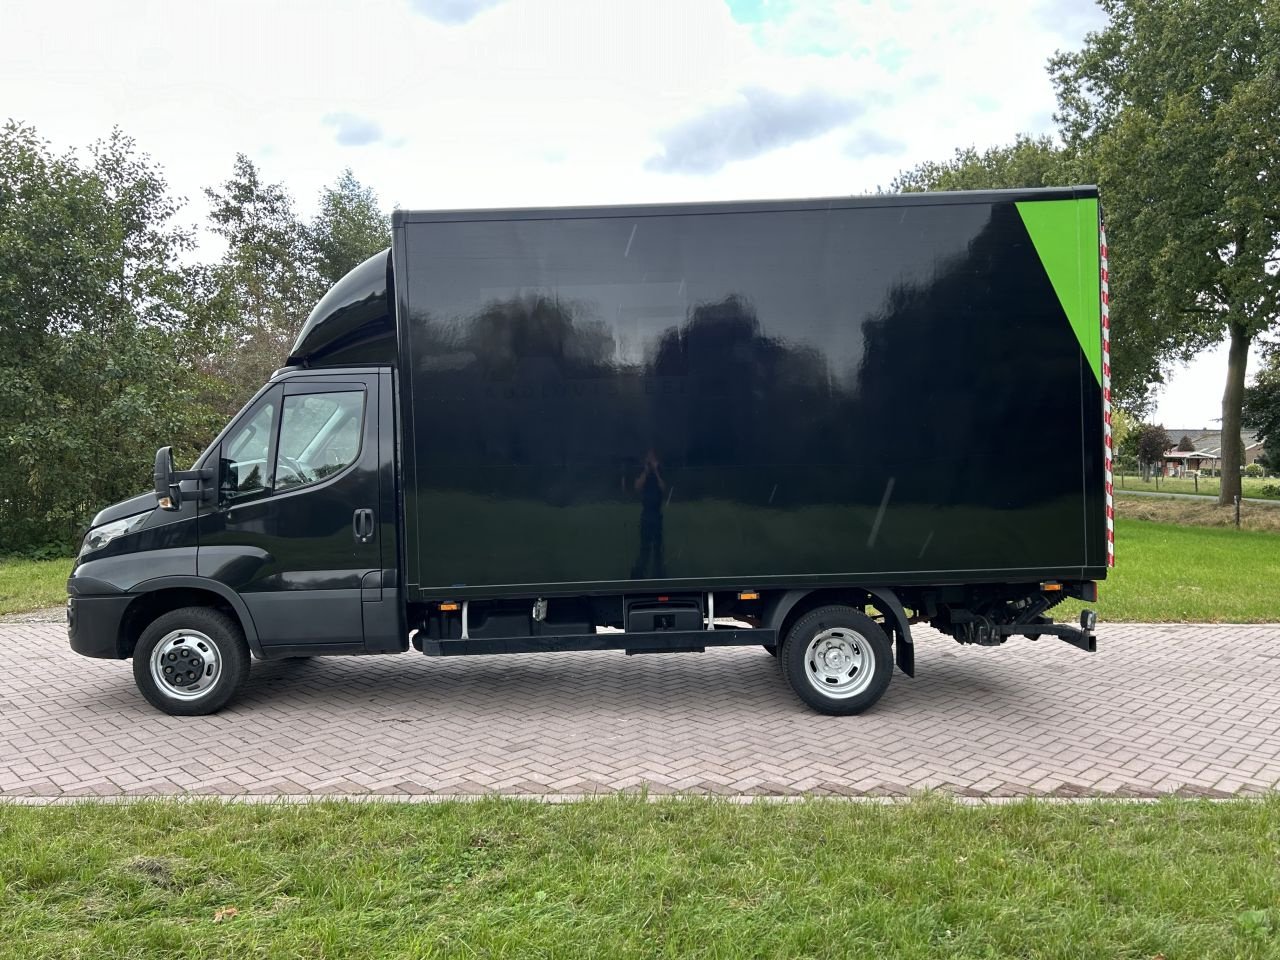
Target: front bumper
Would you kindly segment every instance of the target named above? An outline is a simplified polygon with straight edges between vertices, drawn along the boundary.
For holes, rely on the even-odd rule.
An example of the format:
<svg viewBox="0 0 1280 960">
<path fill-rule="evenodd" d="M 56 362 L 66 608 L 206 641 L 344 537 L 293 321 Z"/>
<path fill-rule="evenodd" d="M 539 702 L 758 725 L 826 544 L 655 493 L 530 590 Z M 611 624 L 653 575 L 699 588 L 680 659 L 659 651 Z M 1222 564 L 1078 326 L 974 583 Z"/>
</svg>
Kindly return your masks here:
<svg viewBox="0 0 1280 960">
<path fill-rule="evenodd" d="M 106 596 L 82 596 L 71 594 L 67 604 L 67 622 L 70 647 L 75 652 L 88 657 L 115 659 L 123 659 L 120 629 L 125 612 L 134 597 L 122 594 Z"/>
</svg>

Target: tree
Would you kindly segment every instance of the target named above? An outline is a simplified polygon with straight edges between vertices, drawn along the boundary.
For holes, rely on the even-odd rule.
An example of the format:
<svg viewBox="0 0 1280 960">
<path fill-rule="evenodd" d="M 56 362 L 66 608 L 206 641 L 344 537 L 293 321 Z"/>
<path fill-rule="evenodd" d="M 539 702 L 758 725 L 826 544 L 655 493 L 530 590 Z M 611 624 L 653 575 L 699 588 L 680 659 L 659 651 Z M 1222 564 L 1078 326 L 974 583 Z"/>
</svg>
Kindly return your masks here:
<svg viewBox="0 0 1280 960">
<path fill-rule="evenodd" d="M 320 212 L 309 228 L 309 234 L 319 276 L 328 284 L 334 284 L 353 268 L 375 253 L 391 245 L 389 217 L 381 210 L 376 193 L 358 181 L 348 167 L 333 185 L 323 189 L 320 198 Z"/>
<path fill-rule="evenodd" d="M 1135 420 L 1133 416 L 1125 410 L 1115 406 L 1112 410 L 1112 439 L 1113 447 L 1118 453 L 1123 450 L 1134 427 Z"/>
<path fill-rule="evenodd" d="M 212 231 L 227 242 L 226 253 L 201 276 L 202 310 L 210 334 L 220 342 L 207 358 L 206 370 L 222 388 L 214 400 L 225 416 L 235 412 L 286 358 L 306 316 L 324 291 L 308 229 L 295 210 L 292 199 L 283 185 L 264 182 L 255 164 L 244 153 L 236 156 L 231 179 L 205 192 L 211 203 Z"/>
<path fill-rule="evenodd" d="M 0 363 L 0 549 L 67 548 L 95 508 L 148 488 L 154 451 L 161 444 L 176 443 L 184 454 L 193 454 L 214 427 L 208 412 L 198 401 L 199 380 L 190 361 L 202 348 L 187 312 L 193 277 L 180 263 L 193 247 L 191 233 L 172 224 L 178 206 L 156 166 L 119 130 L 89 148 L 87 161 L 73 153 L 55 154 L 30 126 L 9 122 L 0 129 Z"/>
<path fill-rule="evenodd" d="M 1280 316 L 1280 214 L 1280 99 L 1280 5 L 1254 0 L 1100 0 L 1109 21 L 1104 29 L 1088 36 L 1082 51 L 1058 54 L 1051 62 L 1064 138 L 1080 169 L 1099 183 L 1108 215 L 1116 339 L 1134 357 L 1150 356 L 1146 380 L 1158 380 L 1160 362 L 1189 356 L 1225 338 L 1229 343 L 1229 366 L 1222 404 L 1222 463 L 1237 463 L 1241 455 L 1240 426 L 1249 345 Z M 1229 504 L 1240 491 L 1239 470 L 1223 469 L 1220 503 Z"/>
<path fill-rule="evenodd" d="M 1264 446 L 1263 452 L 1258 457 L 1255 462 L 1263 468 L 1268 474 L 1280 474 L 1280 440 L 1273 439 L 1267 442 Z"/>
<path fill-rule="evenodd" d="M 1036 138 L 1020 134 L 1012 145 L 990 148 L 980 154 L 974 146 L 956 150 L 953 159 L 944 162 L 927 161 L 899 174 L 890 184 L 893 192 L 918 192 L 934 190 L 962 190 L 1057 186 L 1072 184 L 1070 170 L 1063 151 L 1048 135 Z"/>
<path fill-rule="evenodd" d="M 1189 436 L 1183 434 L 1177 445 L 1176 450 L 1180 452 L 1195 452 L 1195 445 Z"/>
<path fill-rule="evenodd" d="M 210 399 L 227 417 L 236 411 L 286 358 L 307 316 L 326 290 L 356 265 L 390 244 L 389 219 L 381 212 L 375 192 L 359 183 L 349 168 L 321 193 L 318 216 L 310 223 L 304 222 L 283 184 L 266 182 L 251 159 L 240 153 L 228 181 L 205 191 L 212 205 L 212 230 L 228 243 L 223 258 L 200 274 L 201 310 L 211 336 L 222 344 L 206 357 L 206 368 L 219 388 Z"/>
<path fill-rule="evenodd" d="M 1164 455 L 1172 446 L 1172 442 L 1163 425 L 1142 424 L 1134 433 L 1134 444 L 1144 480 L 1150 479 L 1153 467 L 1162 463 Z"/>
<path fill-rule="evenodd" d="M 1280 472 L 1280 353 L 1273 353 L 1269 364 L 1256 378 L 1254 385 L 1246 389 L 1242 411 L 1242 419 L 1245 425 L 1255 431 L 1264 444 L 1264 455 L 1257 460 L 1270 472 Z"/>
</svg>

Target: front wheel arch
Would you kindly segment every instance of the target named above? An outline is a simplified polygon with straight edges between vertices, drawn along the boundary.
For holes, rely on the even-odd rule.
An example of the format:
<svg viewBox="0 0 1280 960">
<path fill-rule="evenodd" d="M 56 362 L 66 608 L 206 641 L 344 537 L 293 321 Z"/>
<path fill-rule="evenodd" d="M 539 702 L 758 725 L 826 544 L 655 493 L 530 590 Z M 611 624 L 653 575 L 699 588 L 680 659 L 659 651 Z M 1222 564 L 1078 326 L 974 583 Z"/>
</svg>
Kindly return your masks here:
<svg viewBox="0 0 1280 960">
<path fill-rule="evenodd" d="M 185 607 L 209 607 L 230 616 L 241 630 L 253 655 L 260 658 L 262 651 L 254 624 L 247 608 L 240 597 L 224 585 L 198 577 L 168 577 L 144 582 L 137 589 L 138 594 L 128 607 L 122 619 L 118 644 L 118 655 L 121 660 L 131 657 L 141 634 L 156 619 L 171 611 Z"/>
</svg>

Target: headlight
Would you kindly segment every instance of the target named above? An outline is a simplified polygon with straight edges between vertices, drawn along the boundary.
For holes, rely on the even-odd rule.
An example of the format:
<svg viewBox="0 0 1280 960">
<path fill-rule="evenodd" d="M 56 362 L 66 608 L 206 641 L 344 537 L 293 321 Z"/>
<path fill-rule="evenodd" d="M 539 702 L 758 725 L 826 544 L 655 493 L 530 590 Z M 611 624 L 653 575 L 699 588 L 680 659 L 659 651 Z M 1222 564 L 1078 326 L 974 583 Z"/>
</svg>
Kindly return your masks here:
<svg viewBox="0 0 1280 960">
<path fill-rule="evenodd" d="M 93 528 L 85 535 L 78 557 L 100 550 L 116 538 L 132 532 L 140 527 L 150 514 L 144 513 L 110 522 Z"/>
</svg>

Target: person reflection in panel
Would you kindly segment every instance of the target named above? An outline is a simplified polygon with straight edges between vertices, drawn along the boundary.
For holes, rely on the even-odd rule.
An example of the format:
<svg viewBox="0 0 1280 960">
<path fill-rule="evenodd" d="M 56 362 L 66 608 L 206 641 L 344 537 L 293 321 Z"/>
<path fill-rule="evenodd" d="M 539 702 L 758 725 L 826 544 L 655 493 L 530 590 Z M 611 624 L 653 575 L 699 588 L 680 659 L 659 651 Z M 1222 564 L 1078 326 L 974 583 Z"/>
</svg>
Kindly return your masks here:
<svg viewBox="0 0 1280 960">
<path fill-rule="evenodd" d="M 639 552 L 631 573 L 631 579 L 660 579 L 664 576 L 663 543 L 663 524 L 662 511 L 667 485 L 661 473 L 660 462 L 655 450 L 651 447 L 646 454 L 641 472 L 634 482 L 634 489 L 639 493 L 641 501 L 640 540 Z"/>
</svg>

